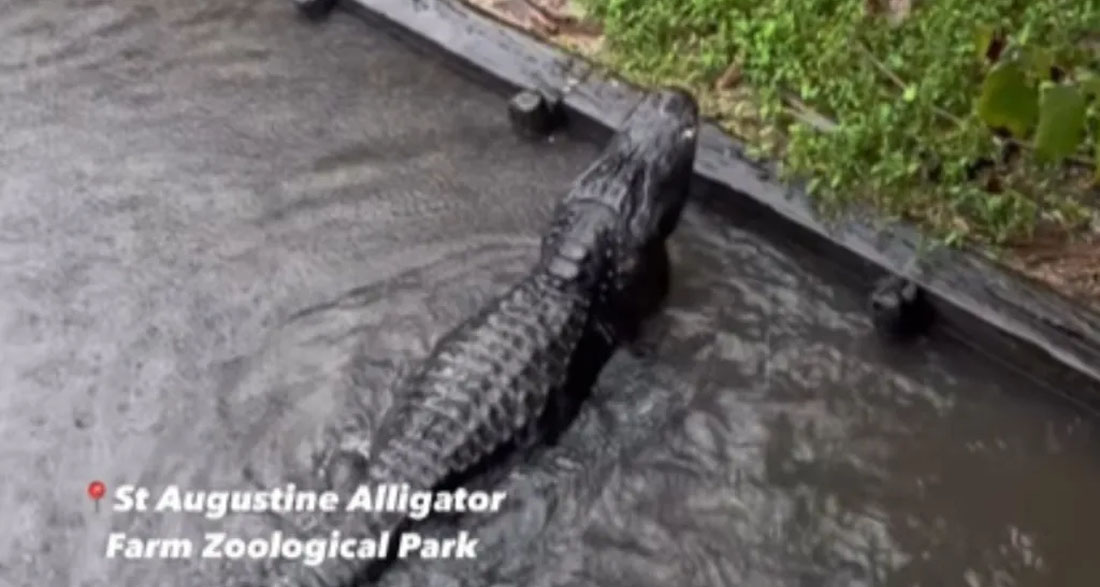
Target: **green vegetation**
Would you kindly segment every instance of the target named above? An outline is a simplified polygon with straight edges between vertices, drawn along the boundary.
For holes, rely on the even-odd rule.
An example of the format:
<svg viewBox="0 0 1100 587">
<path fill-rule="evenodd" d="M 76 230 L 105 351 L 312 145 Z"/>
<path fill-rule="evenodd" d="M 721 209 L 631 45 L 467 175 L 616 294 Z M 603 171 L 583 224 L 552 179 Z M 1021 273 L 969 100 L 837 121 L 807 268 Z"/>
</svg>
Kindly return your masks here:
<svg viewBox="0 0 1100 587">
<path fill-rule="evenodd" d="M 912 0 L 912 8 L 903 0 L 581 0 L 587 13 L 604 25 L 606 61 L 638 82 L 685 84 L 699 91 L 706 111 L 763 153 L 782 157 L 785 171 L 807 179 L 822 204 L 871 204 L 881 213 L 918 222 L 948 242 L 977 241 L 996 244 L 1025 242 L 1039 226 L 1071 232 L 1087 225 L 1093 215 L 1100 160 L 1100 0 Z"/>
</svg>

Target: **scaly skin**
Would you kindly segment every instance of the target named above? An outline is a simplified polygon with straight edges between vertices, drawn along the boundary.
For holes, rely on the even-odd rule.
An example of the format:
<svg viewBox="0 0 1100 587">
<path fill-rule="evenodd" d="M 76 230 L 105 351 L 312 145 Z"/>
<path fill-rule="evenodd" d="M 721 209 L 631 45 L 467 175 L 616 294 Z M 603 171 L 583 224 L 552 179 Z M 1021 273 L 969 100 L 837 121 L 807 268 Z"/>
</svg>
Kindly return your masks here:
<svg viewBox="0 0 1100 587">
<path fill-rule="evenodd" d="M 696 102 L 681 90 L 664 90 L 644 100 L 594 164 L 581 175 L 553 215 L 537 264 L 524 279 L 440 340 L 417 372 L 403 382 L 399 403 L 385 415 L 369 455 L 343 455 L 359 462 L 342 485 L 347 489 L 359 484 L 406 483 L 415 491 L 448 487 L 498 452 L 553 440 L 568 421 L 615 347 L 632 339 L 641 320 L 656 309 L 667 289 L 668 262 L 664 243 L 679 219 L 690 185 L 698 123 Z M 284 564 L 266 584 L 338 587 L 361 584 L 373 577 L 378 566 L 331 559 L 315 568 Z M 384 530 L 398 531 L 406 520 L 396 513 L 319 519 L 323 535 L 336 528 L 345 536 L 376 536 Z"/>
</svg>

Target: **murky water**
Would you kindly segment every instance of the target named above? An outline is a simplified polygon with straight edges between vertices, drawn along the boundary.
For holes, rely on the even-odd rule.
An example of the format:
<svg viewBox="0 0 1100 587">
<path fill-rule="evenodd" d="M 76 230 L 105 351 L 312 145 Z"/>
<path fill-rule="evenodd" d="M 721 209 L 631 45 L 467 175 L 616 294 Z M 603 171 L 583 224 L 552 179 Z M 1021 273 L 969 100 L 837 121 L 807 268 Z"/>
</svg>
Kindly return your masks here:
<svg viewBox="0 0 1100 587">
<path fill-rule="evenodd" d="M 387 385 L 402 365 L 424 354 L 435 338 L 524 270 L 552 203 L 596 150 L 578 142 L 529 145 L 508 134 L 502 100 L 343 13 L 319 27 L 301 23 L 283 0 L 7 2 L 0 3 L 0 421 L 4 532 L 0 534 L 0 585 L 219 585 L 226 582 L 193 561 L 106 561 L 103 556 L 106 532 L 119 529 L 146 536 L 186 535 L 203 527 L 261 531 L 267 520 L 244 516 L 203 524 L 191 517 L 96 514 L 82 493 L 89 479 L 202 488 L 241 484 L 245 464 L 273 485 L 304 475 L 305 447 L 323 427 L 360 412 L 369 427 L 391 399 Z M 539 453 L 502 481 L 510 496 L 503 515 L 459 519 L 482 539 L 481 558 L 471 563 L 401 563 L 386 576 L 387 585 L 778 586 L 1091 586 L 1100 583 L 1099 437 L 1095 424 L 1018 375 L 942 336 L 904 352 L 882 347 L 870 333 L 858 289 L 811 256 L 691 208 L 673 242 L 676 284 L 667 310 L 651 327 L 654 357 L 616 356 L 578 420 L 558 446 Z"/>
</svg>

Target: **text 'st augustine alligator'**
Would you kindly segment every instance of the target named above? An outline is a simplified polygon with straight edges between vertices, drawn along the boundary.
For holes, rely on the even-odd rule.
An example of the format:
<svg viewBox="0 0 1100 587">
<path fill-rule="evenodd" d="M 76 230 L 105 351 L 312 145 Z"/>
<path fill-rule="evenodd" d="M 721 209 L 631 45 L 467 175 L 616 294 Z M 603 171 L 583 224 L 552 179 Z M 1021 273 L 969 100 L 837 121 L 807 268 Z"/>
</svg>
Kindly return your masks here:
<svg viewBox="0 0 1100 587">
<path fill-rule="evenodd" d="M 308 491 L 290 485 L 259 491 L 206 491 L 184 490 L 174 485 L 167 487 L 152 500 L 149 488 L 124 485 L 115 490 L 113 509 L 117 512 L 187 513 L 200 515 L 211 520 L 219 520 L 230 514 L 280 514 L 316 512 L 358 515 L 383 512 L 404 514 L 411 520 L 422 520 L 435 513 L 490 513 L 499 511 L 506 496 L 504 492 L 470 491 L 461 487 L 451 491 L 414 491 L 406 484 L 361 485 L 346 501 L 335 491 Z M 139 559 L 162 559 L 199 557 L 207 559 L 273 558 L 297 559 L 307 566 L 316 566 L 327 558 L 357 559 L 361 560 L 395 558 L 475 558 L 478 541 L 464 532 L 448 539 L 426 538 L 414 533 L 403 533 L 395 546 L 391 531 L 387 529 L 374 537 L 345 537 L 336 529 L 327 536 L 304 540 L 276 531 L 265 537 L 244 539 L 219 532 L 204 533 L 201 546 L 186 538 L 137 539 L 117 531 L 108 536 L 106 556 L 110 558 Z"/>
</svg>

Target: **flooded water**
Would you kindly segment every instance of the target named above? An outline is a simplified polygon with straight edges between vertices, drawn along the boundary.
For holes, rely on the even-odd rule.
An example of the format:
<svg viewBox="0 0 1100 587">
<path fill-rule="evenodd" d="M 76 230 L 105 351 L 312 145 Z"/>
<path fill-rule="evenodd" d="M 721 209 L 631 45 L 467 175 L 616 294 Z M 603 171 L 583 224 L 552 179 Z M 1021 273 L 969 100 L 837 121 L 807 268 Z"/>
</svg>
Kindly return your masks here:
<svg viewBox="0 0 1100 587">
<path fill-rule="evenodd" d="M 94 510 L 83 493 L 90 480 L 203 489 L 242 486 L 246 466 L 268 485 L 302 480 L 316 434 L 354 417 L 369 429 L 392 399 L 388 384 L 445 330 L 524 271 L 553 202 L 596 152 L 595 146 L 564 139 L 533 146 L 508 134 L 503 99 L 344 13 L 318 27 L 302 23 L 284 1 L 6 1 L 0 4 L 0 353 L 1 506 L 0 585 L 225 585 L 232 581 L 196 561 L 122 561 L 103 558 L 108 531 L 169 538 L 212 528 L 256 533 L 272 522 L 246 515 L 213 522 L 172 515 L 135 516 Z M 667 309 L 649 328 L 652 355 L 617 354 L 576 422 L 559 443 L 509 472 L 500 485 L 510 493 L 502 514 L 454 520 L 481 538 L 480 559 L 464 563 L 402 562 L 383 581 L 390 586 L 1092 586 L 1100 584 L 1100 438 L 1096 424 L 1026 378 L 940 334 L 905 351 L 880 345 L 862 311 L 861 286 L 825 269 L 819 259 L 693 206 L 673 239 L 674 287 Z"/>
</svg>

